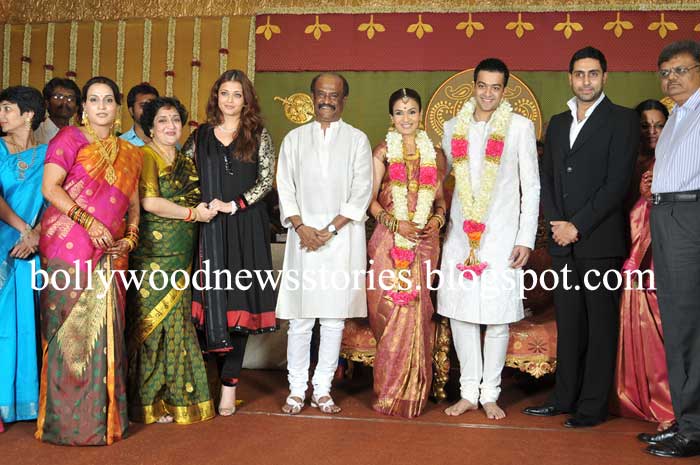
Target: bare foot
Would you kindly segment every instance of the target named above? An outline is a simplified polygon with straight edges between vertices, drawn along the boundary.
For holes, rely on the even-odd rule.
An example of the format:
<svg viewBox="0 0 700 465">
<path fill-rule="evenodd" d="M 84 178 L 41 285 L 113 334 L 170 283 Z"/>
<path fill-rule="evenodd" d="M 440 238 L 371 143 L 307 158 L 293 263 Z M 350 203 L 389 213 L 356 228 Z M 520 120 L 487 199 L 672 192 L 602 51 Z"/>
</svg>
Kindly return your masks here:
<svg viewBox="0 0 700 465">
<path fill-rule="evenodd" d="M 168 414 L 164 414 L 155 421 L 160 424 L 165 424 L 172 423 L 174 420 L 173 416 L 172 416 Z"/>
<path fill-rule="evenodd" d="M 657 431 L 661 432 L 669 428 L 673 425 L 674 422 L 672 421 L 668 421 L 670 422 L 660 422 L 657 427 Z"/>
<path fill-rule="evenodd" d="M 478 406 L 465 399 L 460 399 L 458 402 L 445 409 L 444 413 L 449 416 L 458 416 L 468 411 L 473 410 L 477 410 Z"/>
<path fill-rule="evenodd" d="M 482 405 L 484 409 L 486 416 L 490 419 L 499 420 L 505 418 L 506 416 L 505 412 L 498 406 L 496 402 L 488 402 Z"/>
<path fill-rule="evenodd" d="M 236 386 L 225 386 L 221 385 L 221 396 L 218 408 L 219 414 L 221 416 L 230 416 L 234 414 L 236 410 Z"/>
</svg>

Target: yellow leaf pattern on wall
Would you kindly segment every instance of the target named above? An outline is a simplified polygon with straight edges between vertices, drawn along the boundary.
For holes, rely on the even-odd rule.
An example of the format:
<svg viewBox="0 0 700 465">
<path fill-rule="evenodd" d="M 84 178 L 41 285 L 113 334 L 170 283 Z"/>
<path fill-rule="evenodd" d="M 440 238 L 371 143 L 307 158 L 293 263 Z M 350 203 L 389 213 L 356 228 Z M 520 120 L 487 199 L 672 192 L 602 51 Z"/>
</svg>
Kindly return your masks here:
<svg viewBox="0 0 700 465">
<path fill-rule="evenodd" d="M 571 22 L 569 12 L 566 15 L 566 21 L 561 23 L 556 24 L 553 29 L 558 32 L 562 30 L 566 39 L 570 39 L 574 31 L 579 32 L 583 30 L 583 28 L 581 24 L 577 22 Z"/>
<path fill-rule="evenodd" d="M 371 40 L 374 36 L 376 32 L 385 32 L 385 28 L 382 24 L 374 22 L 374 16 L 371 14 L 369 23 L 364 23 L 360 24 L 357 30 L 362 32 L 366 31 L 367 37 Z"/>
<path fill-rule="evenodd" d="M 432 33 L 433 29 L 431 25 L 426 23 L 423 23 L 421 14 L 419 14 L 417 23 L 412 24 L 407 28 L 407 32 L 413 34 L 414 32 L 418 39 L 422 39 L 425 33 Z"/>
<path fill-rule="evenodd" d="M 456 30 L 465 30 L 466 35 L 469 39 L 474 35 L 475 31 L 480 31 L 485 29 L 482 23 L 473 21 L 471 12 L 468 16 L 468 21 L 464 22 L 461 22 L 456 26 Z"/>
<path fill-rule="evenodd" d="M 648 27 L 648 30 L 653 31 L 658 31 L 659 35 L 662 39 L 666 37 L 669 31 L 675 31 L 679 29 L 676 23 L 669 21 L 667 22 L 665 19 L 665 14 L 661 13 L 660 21 L 651 23 Z"/>
<path fill-rule="evenodd" d="M 305 34 L 313 34 L 313 36 L 316 40 L 320 39 L 323 32 L 329 32 L 333 30 L 328 24 L 320 23 L 319 15 L 315 15 L 315 24 L 309 25 L 305 29 Z"/>
<path fill-rule="evenodd" d="M 266 40 L 270 40 L 274 34 L 279 34 L 281 31 L 279 26 L 270 23 L 270 16 L 267 16 L 267 20 L 266 24 L 259 26 L 256 30 L 256 34 L 262 34 Z"/>
<path fill-rule="evenodd" d="M 519 39 L 523 37 L 525 31 L 534 31 L 534 27 L 532 23 L 527 22 L 523 22 L 522 17 L 522 13 L 518 13 L 518 22 L 511 22 L 507 24 L 505 28 L 508 30 L 515 30 L 516 35 Z"/>
<path fill-rule="evenodd" d="M 616 20 L 608 22 L 605 24 L 603 29 L 606 31 L 614 30 L 613 31 L 616 37 L 619 38 L 622 36 L 624 30 L 629 30 L 633 29 L 633 25 L 630 21 L 626 21 L 621 20 L 620 12 L 617 12 Z"/>
</svg>

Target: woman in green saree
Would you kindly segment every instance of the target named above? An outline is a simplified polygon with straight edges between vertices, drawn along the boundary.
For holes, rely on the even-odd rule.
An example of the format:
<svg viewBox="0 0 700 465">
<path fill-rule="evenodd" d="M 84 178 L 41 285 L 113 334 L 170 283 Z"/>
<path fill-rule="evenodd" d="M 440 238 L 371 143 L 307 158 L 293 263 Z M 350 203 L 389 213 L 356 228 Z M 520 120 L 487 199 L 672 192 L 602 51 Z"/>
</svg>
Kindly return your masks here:
<svg viewBox="0 0 700 465">
<path fill-rule="evenodd" d="M 132 285 L 128 292 L 127 316 L 128 382 L 129 417 L 132 421 L 187 424 L 214 418 L 214 409 L 209 390 L 205 368 L 194 327 L 191 321 L 191 295 L 188 276 L 191 270 L 196 230 L 195 221 L 208 222 L 218 212 L 209 210 L 206 204 L 201 202 L 198 178 L 193 161 L 176 148 L 188 113 L 177 99 L 161 97 L 144 106 L 141 124 L 145 133 L 151 135 L 152 141 L 143 147 L 143 167 L 140 180 L 141 214 L 139 247 L 130 255 L 130 269 L 145 277 L 139 289 Z"/>
</svg>

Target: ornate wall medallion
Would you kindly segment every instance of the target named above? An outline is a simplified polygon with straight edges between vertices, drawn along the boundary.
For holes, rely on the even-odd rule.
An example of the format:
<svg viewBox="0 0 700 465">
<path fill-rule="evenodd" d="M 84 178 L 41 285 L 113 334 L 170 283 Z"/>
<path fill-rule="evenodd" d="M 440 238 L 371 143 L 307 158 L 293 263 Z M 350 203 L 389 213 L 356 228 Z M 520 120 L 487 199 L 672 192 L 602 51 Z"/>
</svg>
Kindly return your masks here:
<svg viewBox="0 0 700 465">
<path fill-rule="evenodd" d="M 312 98 L 309 94 L 303 93 L 295 93 L 286 98 L 275 96 L 273 100 L 282 102 L 285 115 L 288 120 L 296 124 L 304 124 L 310 121 L 314 116 L 314 110 Z"/>
</svg>

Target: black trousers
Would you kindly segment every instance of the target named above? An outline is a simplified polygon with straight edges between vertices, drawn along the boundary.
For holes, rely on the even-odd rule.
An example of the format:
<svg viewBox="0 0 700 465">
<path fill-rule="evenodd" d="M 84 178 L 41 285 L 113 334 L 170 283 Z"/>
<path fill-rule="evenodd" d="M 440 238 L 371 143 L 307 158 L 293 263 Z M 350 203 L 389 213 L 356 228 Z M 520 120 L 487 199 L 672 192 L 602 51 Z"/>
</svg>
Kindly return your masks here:
<svg viewBox="0 0 700 465">
<path fill-rule="evenodd" d="M 608 270 L 621 270 L 622 258 L 604 258 L 588 259 L 565 256 L 553 257 L 552 264 L 559 277 L 559 284 L 554 290 L 557 331 L 557 364 L 555 388 L 551 402 L 560 409 L 581 417 L 602 421 L 606 419 L 608 412 L 608 400 L 614 377 L 618 338 L 620 290 L 607 290 L 603 283 L 603 277 Z M 567 283 L 563 282 L 564 266 L 568 269 Z M 611 273 L 609 283 L 614 286 L 618 283 Z M 586 286 L 584 279 L 587 274 L 590 288 Z M 569 291 L 564 288 L 565 284 L 570 285 Z"/>
<path fill-rule="evenodd" d="M 221 380 L 223 385 L 228 386 L 236 386 L 239 378 L 242 367 L 248 335 L 236 332 L 231 334 L 232 350 L 217 358 L 217 362 Z"/>
<path fill-rule="evenodd" d="M 651 213 L 651 231 L 657 293 L 663 330 L 671 396 L 674 412 L 682 434 L 693 439 L 700 440 L 700 202 L 674 202 L 655 205 Z"/>
</svg>

